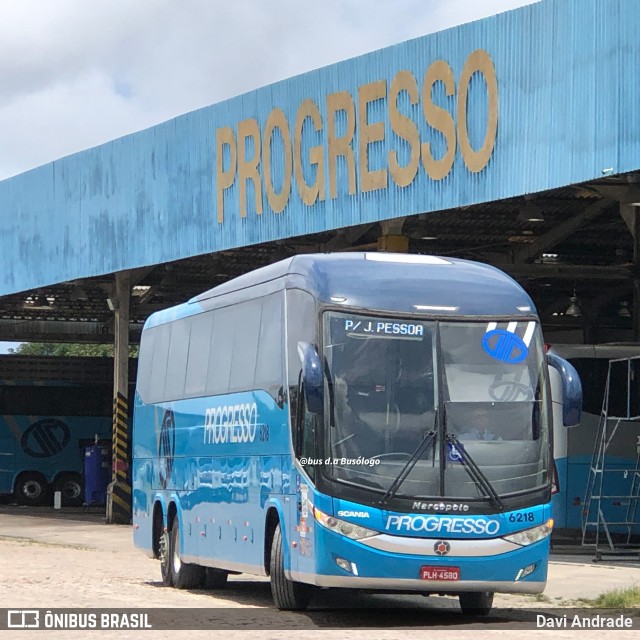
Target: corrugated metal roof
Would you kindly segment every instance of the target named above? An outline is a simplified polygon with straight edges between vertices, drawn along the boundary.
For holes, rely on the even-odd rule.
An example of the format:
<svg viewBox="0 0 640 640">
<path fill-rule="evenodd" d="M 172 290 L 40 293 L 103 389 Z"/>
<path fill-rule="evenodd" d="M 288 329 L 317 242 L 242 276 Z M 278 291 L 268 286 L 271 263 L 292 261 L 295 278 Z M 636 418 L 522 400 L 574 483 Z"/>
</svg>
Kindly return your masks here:
<svg viewBox="0 0 640 640">
<path fill-rule="evenodd" d="M 528 228 L 513 222 L 513 213 L 496 207 L 484 211 L 481 205 L 462 213 L 457 208 L 546 191 L 640 168 L 640 89 L 635 76 L 640 56 L 640 3 L 630 0 L 545 0 L 540 3 L 401 44 L 266 87 L 55 162 L 0 183 L 0 295 L 38 288 L 51 284 L 277 240 L 284 240 L 396 217 L 436 211 L 420 229 L 442 229 L 451 239 L 440 248 L 455 254 L 481 235 L 488 244 L 527 244 Z M 294 175 L 287 206 L 276 214 L 266 194 L 264 156 L 260 156 L 262 214 L 256 214 L 253 186 L 247 189 L 248 214 L 242 219 L 239 206 L 240 177 L 223 193 L 224 221 L 219 224 L 218 187 L 231 159 L 228 146 L 218 154 L 215 135 L 228 126 L 239 141 L 242 121 L 254 118 L 263 138 L 273 108 L 282 109 L 293 141 L 299 106 L 309 98 L 318 105 L 323 130 L 316 134 L 307 118 L 301 141 L 303 159 L 314 145 L 322 146 L 327 197 L 311 206 L 303 204 Z M 410 163 L 411 147 L 393 132 L 389 119 L 389 96 L 400 71 L 410 72 L 418 90 L 416 105 L 402 91 L 397 99 L 398 110 L 410 117 L 422 143 L 427 142 L 436 161 L 446 153 L 445 137 L 427 124 L 422 107 L 430 99 L 449 113 L 444 122 L 456 122 L 456 148 L 451 169 L 442 179 L 432 179 L 421 162 L 408 186 L 397 186 L 388 170 L 386 188 L 365 192 L 366 176 L 361 164 L 360 142 L 368 137 L 368 170 L 389 169 L 389 152 L 397 150 L 399 164 Z M 475 50 L 487 51 L 495 71 L 499 95 L 496 141 L 486 166 L 478 172 L 470 171 L 460 151 L 466 138 L 460 128 L 458 94 L 465 87 L 464 70 Z M 471 149 L 480 149 L 489 121 L 490 71 L 469 77 L 466 121 Z M 349 164 L 342 158 L 336 159 L 336 198 L 330 198 L 328 136 L 330 111 L 326 97 L 336 93 L 346 111 L 336 111 L 336 137 L 352 131 L 355 193 L 349 194 Z M 281 128 L 261 140 L 262 151 L 271 144 L 271 172 L 274 192 L 282 191 L 288 162 Z M 423 77 L 435 60 L 442 60 L 435 76 L 446 79 L 449 68 L 455 91 L 447 96 L 442 81 L 422 95 Z M 387 96 L 362 107 L 357 98 L 378 80 Z M 571 202 L 544 210 L 551 222 L 583 204 Z M 383 122 L 384 141 L 375 141 L 375 130 L 365 133 L 364 111 L 369 123 Z M 254 144 L 239 144 L 237 158 L 252 156 Z M 602 233 L 592 227 L 584 237 L 597 240 Z M 303 172 L 308 183 L 314 178 L 310 165 Z"/>
</svg>

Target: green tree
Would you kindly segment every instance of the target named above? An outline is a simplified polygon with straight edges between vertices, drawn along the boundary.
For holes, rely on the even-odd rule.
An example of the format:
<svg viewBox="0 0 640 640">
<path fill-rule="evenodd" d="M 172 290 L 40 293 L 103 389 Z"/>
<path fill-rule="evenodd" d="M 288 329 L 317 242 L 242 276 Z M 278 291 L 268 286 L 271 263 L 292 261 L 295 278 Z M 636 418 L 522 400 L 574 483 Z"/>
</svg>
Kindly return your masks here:
<svg viewBox="0 0 640 640">
<path fill-rule="evenodd" d="M 16 348 L 7 350 L 11 354 L 42 356 L 52 356 L 71 357 L 78 356 L 101 357 L 113 357 L 114 352 L 114 348 L 112 344 L 87 344 L 65 343 L 34 343 L 23 343 Z M 138 357 L 139 345 L 129 345 L 129 357 Z"/>
</svg>

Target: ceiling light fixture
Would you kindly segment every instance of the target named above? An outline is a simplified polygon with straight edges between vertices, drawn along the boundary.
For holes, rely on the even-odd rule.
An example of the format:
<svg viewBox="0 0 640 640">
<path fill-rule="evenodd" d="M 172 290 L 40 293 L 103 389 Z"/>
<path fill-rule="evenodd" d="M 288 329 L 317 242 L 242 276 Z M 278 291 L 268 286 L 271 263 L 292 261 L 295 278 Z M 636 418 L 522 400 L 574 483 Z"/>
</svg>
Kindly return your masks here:
<svg viewBox="0 0 640 640">
<path fill-rule="evenodd" d="M 623 318 L 630 318 L 631 316 L 630 309 L 629 311 L 628 305 L 628 301 L 622 301 L 619 303 L 619 307 L 617 313 L 618 317 Z"/>
<path fill-rule="evenodd" d="M 545 222 L 544 216 L 539 206 L 535 205 L 532 201 L 527 200 L 524 205 L 520 210 L 518 217 L 518 222 Z"/>
<path fill-rule="evenodd" d="M 582 310 L 580 302 L 578 296 L 577 298 L 575 287 L 573 291 L 573 296 L 570 297 L 570 304 L 566 311 L 565 310 L 565 315 L 575 317 L 582 317 Z"/>
</svg>

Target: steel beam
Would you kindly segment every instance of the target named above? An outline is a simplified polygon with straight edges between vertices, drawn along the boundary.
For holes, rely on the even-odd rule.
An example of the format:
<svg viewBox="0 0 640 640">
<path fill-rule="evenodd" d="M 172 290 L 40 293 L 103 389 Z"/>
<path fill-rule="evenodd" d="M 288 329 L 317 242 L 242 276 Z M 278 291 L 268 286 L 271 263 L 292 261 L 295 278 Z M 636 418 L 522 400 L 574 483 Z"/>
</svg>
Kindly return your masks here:
<svg viewBox="0 0 640 640">
<path fill-rule="evenodd" d="M 529 244 L 514 255 L 514 259 L 515 263 L 529 262 L 552 248 L 577 231 L 588 222 L 597 217 L 614 204 L 611 200 L 603 198 L 585 208 L 585 210 L 540 236 L 533 242 Z"/>
<path fill-rule="evenodd" d="M 113 329 L 105 323 L 100 322 L 78 321 L 46 320 L 0 319 L 0 341 L 31 342 L 62 343 L 87 343 L 92 344 L 113 343 L 114 339 Z M 142 327 L 141 323 L 129 323 L 129 341 L 134 344 L 139 343 Z"/>
</svg>

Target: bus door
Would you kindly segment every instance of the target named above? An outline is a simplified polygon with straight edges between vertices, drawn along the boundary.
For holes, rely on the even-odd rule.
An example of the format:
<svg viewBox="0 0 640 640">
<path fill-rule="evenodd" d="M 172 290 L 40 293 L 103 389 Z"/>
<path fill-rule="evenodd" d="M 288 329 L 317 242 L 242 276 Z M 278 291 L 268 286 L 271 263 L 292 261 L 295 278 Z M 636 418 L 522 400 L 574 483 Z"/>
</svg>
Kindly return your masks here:
<svg viewBox="0 0 640 640">
<path fill-rule="evenodd" d="M 291 501 L 289 534 L 290 538 L 289 547 L 291 555 L 291 571 L 297 573 L 306 573 L 313 574 L 315 570 L 315 548 L 313 530 L 314 532 L 313 498 L 312 489 L 305 478 L 294 468 L 293 473 L 295 477 L 295 494 Z"/>
</svg>

